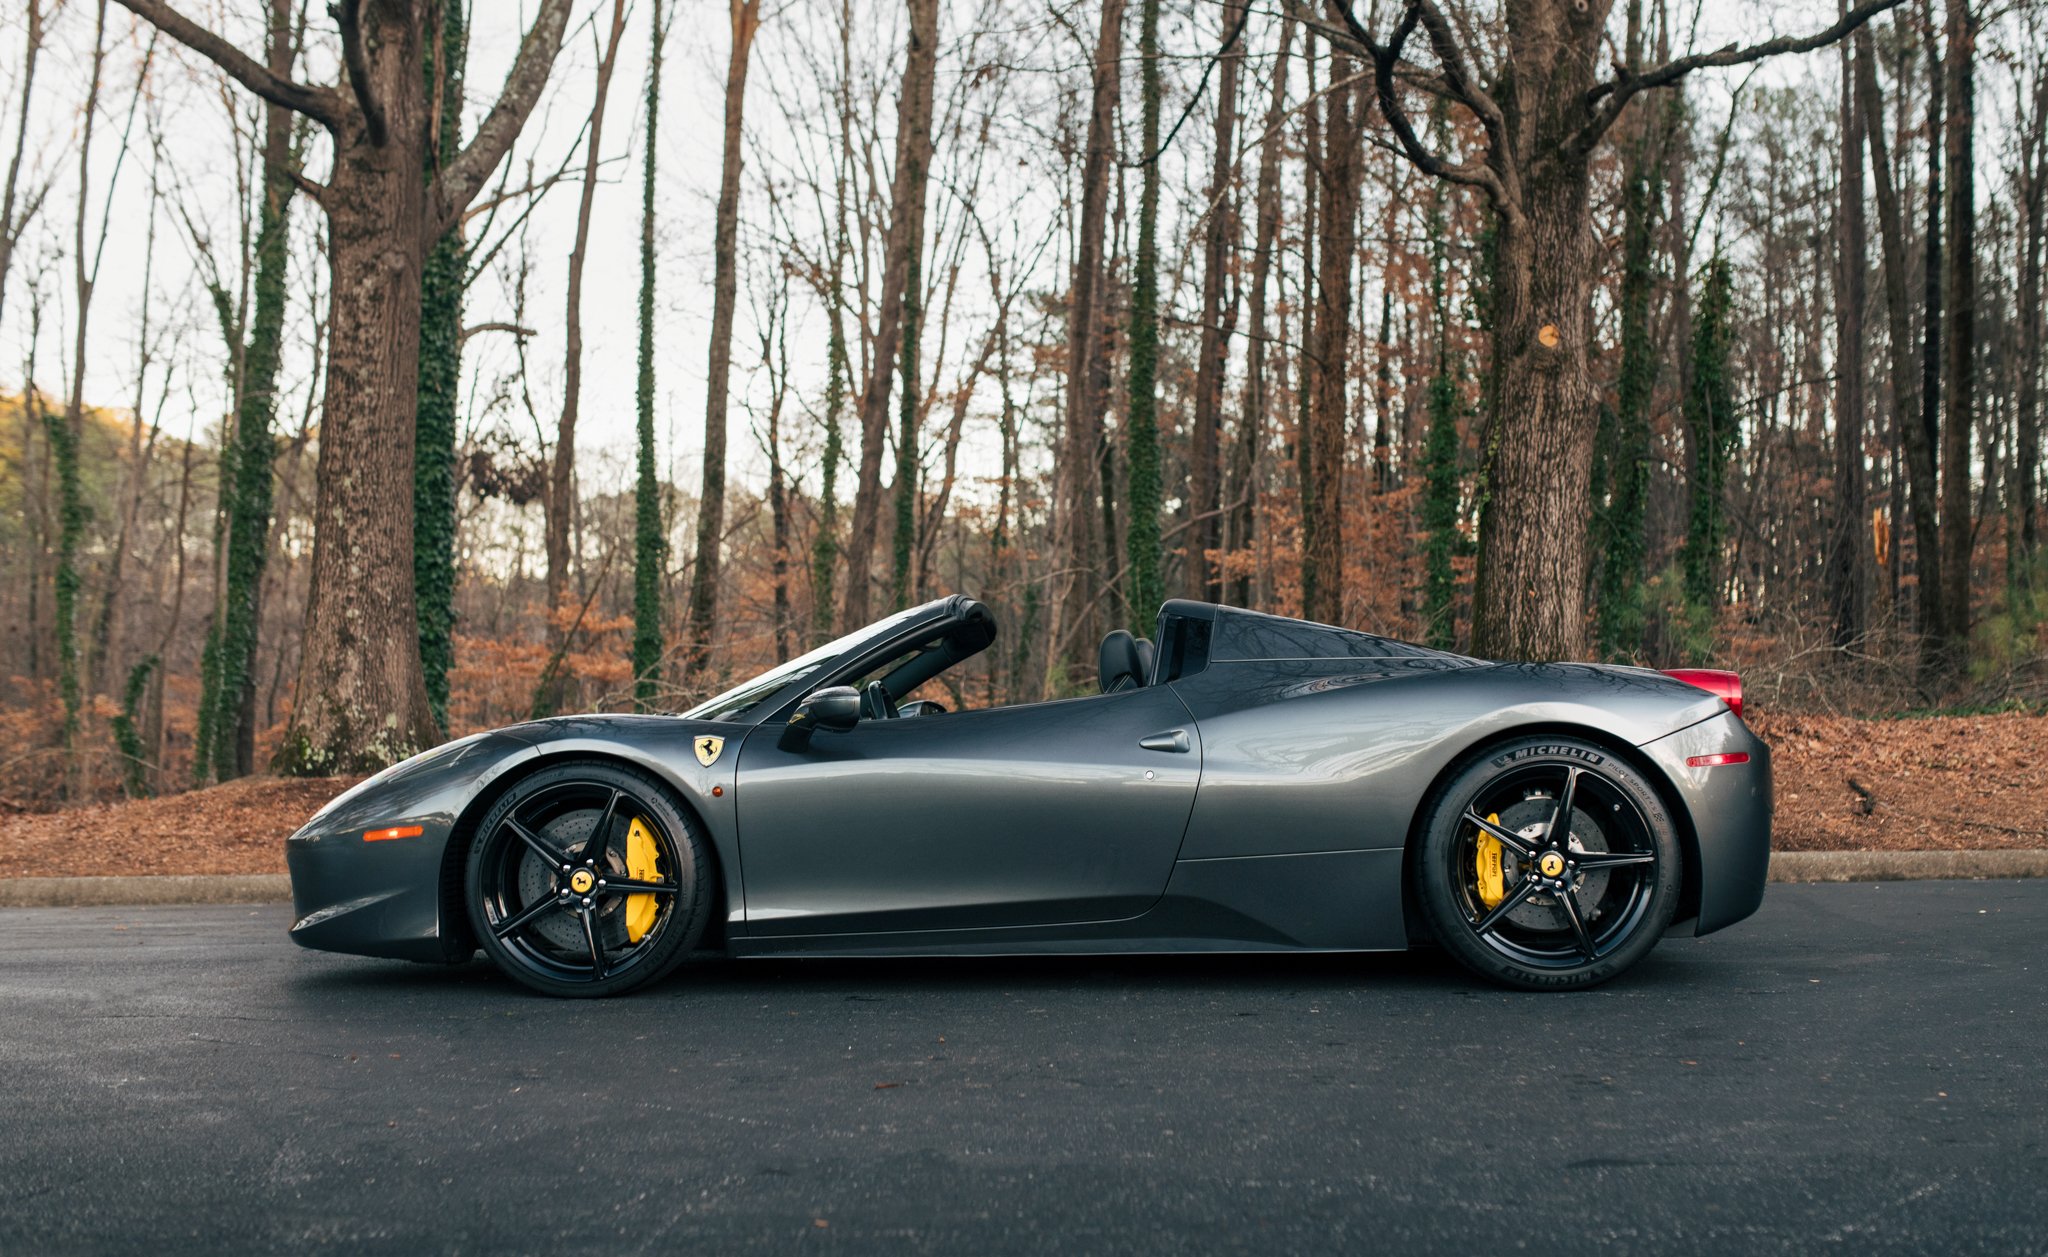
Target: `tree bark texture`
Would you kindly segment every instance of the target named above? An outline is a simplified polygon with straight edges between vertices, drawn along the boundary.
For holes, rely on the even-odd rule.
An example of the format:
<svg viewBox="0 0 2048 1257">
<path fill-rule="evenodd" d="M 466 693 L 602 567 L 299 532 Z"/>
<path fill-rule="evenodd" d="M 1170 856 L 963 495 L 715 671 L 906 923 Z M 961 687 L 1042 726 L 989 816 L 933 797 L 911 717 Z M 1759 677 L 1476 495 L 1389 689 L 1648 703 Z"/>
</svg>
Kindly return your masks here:
<svg viewBox="0 0 2048 1257">
<path fill-rule="evenodd" d="M 921 250 L 929 163 L 938 32 L 938 0 L 908 0 L 909 42 L 899 96 L 890 217 L 870 376 L 861 404 L 862 440 L 856 497 L 847 550 L 844 624 L 859 625 L 868 623 L 874 553 L 879 543 L 882 492 L 880 469 L 890 417 L 889 404 L 899 354 L 914 253 Z"/>
<path fill-rule="evenodd" d="M 1046 665 L 1057 668 L 1062 643 L 1092 644 L 1099 585 L 1095 567 L 1098 502 L 1101 496 L 1098 450 L 1102 437 L 1102 391 L 1096 383 L 1106 327 L 1101 292 L 1110 183 L 1115 157 L 1115 113 L 1119 97 L 1124 0 L 1102 0 L 1092 79 L 1090 111 L 1083 158 L 1081 200 L 1069 294 L 1064 448 L 1056 472 L 1055 508 L 1057 515 L 1056 573 L 1052 582 L 1051 640 L 1056 644 Z"/>
<path fill-rule="evenodd" d="M 1947 119 L 1943 140 L 1948 171 L 1945 311 L 1947 322 L 1945 350 L 1946 403 L 1941 449 L 1943 546 L 1941 580 L 1943 611 L 1942 667 L 1950 673 L 1959 672 L 1965 661 L 1971 624 L 1970 583 L 1975 525 L 1971 500 L 1971 447 L 1975 416 L 1975 357 L 1978 353 L 1974 182 L 1975 60 L 1977 24 L 1966 0 L 1948 0 L 1946 11 L 1946 73 Z"/>
<path fill-rule="evenodd" d="M 1866 299 L 1867 227 L 1865 218 L 1862 116 L 1855 106 L 1854 89 L 1856 51 L 1852 43 L 1843 48 L 1840 114 L 1842 137 L 1835 304 L 1836 346 L 1835 514 L 1826 577 L 1835 645 L 1848 648 L 1863 635 L 1867 592 L 1867 565 L 1863 560 L 1863 539 L 1867 525 L 1864 458 L 1864 308 Z"/>
<path fill-rule="evenodd" d="M 1207 191 L 1208 210 L 1203 242 L 1203 292 L 1190 457 L 1191 465 L 1185 587 L 1191 596 L 1211 601 L 1222 600 L 1222 585 L 1217 553 L 1222 547 L 1222 485 L 1221 420 L 1226 372 L 1237 313 L 1230 254 L 1238 236 L 1237 207 L 1234 195 L 1238 81 L 1244 55 L 1239 26 L 1247 0 L 1232 0 L 1224 5 L 1222 17 L 1227 45 L 1220 51 L 1211 179 Z M 1150 614 L 1141 607 L 1133 609 L 1139 615 Z"/>
<path fill-rule="evenodd" d="M 1352 306 L 1351 270 L 1356 257 L 1361 168 L 1359 124 L 1353 110 L 1354 94 L 1345 84 L 1356 64 L 1341 52 L 1332 52 L 1329 73 L 1331 87 L 1322 101 L 1326 135 L 1316 184 L 1320 203 L 1316 324 L 1307 355 L 1310 397 L 1303 493 L 1302 564 L 1303 614 L 1306 619 L 1335 624 L 1344 622 L 1343 506 L 1347 441 L 1349 340 Z"/>
<path fill-rule="evenodd" d="M 707 382 L 702 472 L 689 609 L 689 645 L 684 671 L 692 674 L 705 665 L 716 630 L 723 541 L 731 344 L 737 288 L 737 222 L 742 156 L 744 94 L 752 42 L 760 21 L 760 0 L 730 0 L 730 54 L 726 81 L 722 173 L 714 230 L 714 291 Z"/>
</svg>

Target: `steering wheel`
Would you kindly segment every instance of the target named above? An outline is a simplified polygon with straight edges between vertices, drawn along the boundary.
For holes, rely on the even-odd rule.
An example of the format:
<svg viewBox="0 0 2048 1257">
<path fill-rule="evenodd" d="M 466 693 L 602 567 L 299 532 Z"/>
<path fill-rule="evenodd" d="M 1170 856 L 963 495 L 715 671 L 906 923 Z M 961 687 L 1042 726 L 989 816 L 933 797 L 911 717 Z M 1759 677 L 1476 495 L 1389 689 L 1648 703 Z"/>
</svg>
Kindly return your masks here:
<svg viewBox="0 0 2048 1257">
<path fill-rule="evenodd" d="M 862 694 L 862 716 L 868 719 L 896 719 L 899 715 L 898 709 L 883 680 L 878 679 L 868 683 Z"/>
<path fill-rule="evenodd" d="M 938 701 L 926 699 L 910 702 L 902 705 L 899 711 L 899 718 L 925 717 L 948 713 L 949 709 Z"/>
</svg>

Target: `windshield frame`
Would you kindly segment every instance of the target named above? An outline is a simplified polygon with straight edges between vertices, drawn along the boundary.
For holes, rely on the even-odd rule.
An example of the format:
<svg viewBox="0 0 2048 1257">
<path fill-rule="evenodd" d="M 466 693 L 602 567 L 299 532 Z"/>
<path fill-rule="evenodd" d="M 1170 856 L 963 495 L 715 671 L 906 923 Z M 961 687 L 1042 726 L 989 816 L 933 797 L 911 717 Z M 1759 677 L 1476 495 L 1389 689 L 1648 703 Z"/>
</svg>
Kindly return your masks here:
<svg viewBox="0 0 2048 1257">
<path fill-rule="evenodd" d="M 681 713 L 684 718 L 736 724 L 760 724 L 808 689 L 812 681 L 829 671 L 835 661 L 864 653 L 873 642 L 896 636 L 909 626 L 942 619 L 950 599 L 941 599 L 901 610 L 753 677 Z M 751 695 L 753 700 L 734 711 L 735 705 Z"/>
</svg>

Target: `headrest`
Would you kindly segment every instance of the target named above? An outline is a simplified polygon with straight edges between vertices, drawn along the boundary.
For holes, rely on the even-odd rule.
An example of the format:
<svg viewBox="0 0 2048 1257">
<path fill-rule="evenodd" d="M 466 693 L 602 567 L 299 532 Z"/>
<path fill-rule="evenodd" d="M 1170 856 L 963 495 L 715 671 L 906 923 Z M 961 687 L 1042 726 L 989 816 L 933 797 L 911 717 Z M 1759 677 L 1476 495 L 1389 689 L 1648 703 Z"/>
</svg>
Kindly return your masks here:
<svg viewBox="0 0 2048 1257">
<path fill-rule="evenodd" d="M 1102 693 L 1111 693 L 1144 685 L 1146 673 L 1137 641 L 1128 630 L 1114 629 L 1104 637 L 1099 650 L 1099 679 Z"/>
<path fill-rule="evenodd" d="M 1140 664 L 1138 679 L 1138 685 L 1143 686 L 1149 684 L 1154 672 L 1156 653 L 1154 644 L 1150 639 L 1138 638 L 1136 642 Z"/>
</svg>

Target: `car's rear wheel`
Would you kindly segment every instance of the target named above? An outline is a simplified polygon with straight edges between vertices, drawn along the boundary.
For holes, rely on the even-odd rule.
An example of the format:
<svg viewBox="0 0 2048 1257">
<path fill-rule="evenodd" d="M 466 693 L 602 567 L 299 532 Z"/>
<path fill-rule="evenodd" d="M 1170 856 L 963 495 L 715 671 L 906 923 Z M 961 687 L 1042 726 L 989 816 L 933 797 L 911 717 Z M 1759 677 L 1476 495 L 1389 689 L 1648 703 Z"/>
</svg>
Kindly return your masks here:
<svg viewBox="0 0 2048 1257">
<path fill-rule="evenodd" d="M 468 856 L 465 885 L 471 921 L 484 951 L 508 974 L 536 991 L 555 996 L 595 997 L 619 994 L 660 978 L 673 969 L 703 935 L 710 898 L 710 862 L 697 827 L 657 782 L 638 772 L 608 763 L 577 762 L 546 769 L 516 783 L 482 818 Z"/>
<path fill-rule="evenodd" d="M 1485 978 L 1523 989 L 1574 989 L 1598 984 L 1628 969 L 1653 947 L 1672 920 L 1679 898 L 1682 864 L 1674 822 L 1658 794 L 1638 770 L 1594 743 L 1572 738 L 1532 737 L 1487 749 L 1464 764 L 1430 802 L 1413 868 L 1417 895 L 1434 937 L 1462 963 Z"/>
</svg>

